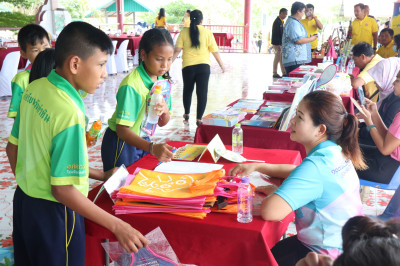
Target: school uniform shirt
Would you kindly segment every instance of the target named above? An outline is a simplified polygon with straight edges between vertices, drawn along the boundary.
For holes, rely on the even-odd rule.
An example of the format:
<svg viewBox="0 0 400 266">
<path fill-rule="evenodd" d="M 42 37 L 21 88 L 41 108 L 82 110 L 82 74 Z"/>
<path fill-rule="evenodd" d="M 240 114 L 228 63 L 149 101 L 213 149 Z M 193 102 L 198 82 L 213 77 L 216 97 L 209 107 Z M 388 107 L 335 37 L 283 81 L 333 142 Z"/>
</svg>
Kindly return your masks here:
<svg viewBox="0 0 400 266">
<path fill-rule="evenodd" d="M 275 20 L 273 24 L 272 31 L 272 35 L 271 44 L 274 45 L 282 45 L 282 40 L 284 25 L 284 21 L 278 16 Z"/>
<path fill-rule="evenodd" d="M 395 117 L 391 125 L 389 126 L 388 131 L 388 132 L 392 134 L 395 138 L 400 139 L 400 112 L 398 112 Z M 400 146 L 399 146 L 391 153 L 391 157 L 396 160 L 399 161 L 400 161 Z"/>
<path fill-rule="evenodd" d="M 373 37 L 372 34 L 378 32 L 378 27 L 375 19 L 367 16 L 365 16 L 363 20 L 360 20 L 356 18 L 352 23 L 351 25 L 352 29 L 352 40 L 351 45 L 355 45 L 360 42 L 365 42 L 371 45 L 372 46 L 374 45 L 373 41 Z"/>
<path fill-rule="evenodd" d="M 11 98 L 9 110 L 7 116 L 7 117 L 11 118 L 16 117 L 17 113 L 19 109 L 22 95 L 29 83 L 29 80 L 30 70 L 25 70 L 16 74 L 11 83 L 12 94 L 12 98 Z"/>
<path fill-rule="evenodd" d="M 361 78 L 365 83 L 365 89 L 369 96 L 373 95 L 377 89 L 376 84 L 375 86 L 374 80 L 368 72 L 368 70 L 375 66 L 375 65 L 383 59 L 380 55 L 375 55 L 372 59 L 365 67 L 360 73 L 357 77 Z M 379 93 L 378 92 L 371 100 L 375 102 L 378 100 Z"/>
<path fill-rule="evenodd" d="M 164 16 L 159 19 L 158 20 L 158 16 L 157 15 L 155 22 L 155 26 L 158 27 L 165 27 L 166 25 L 166 17 Z"/>
<path fill-rule="evenodd" d="M 117 102 L 116 109 L 111 118 L 108 120 L 109 128 L 115 132 L 116 132 L 116 124 L 127 126 L 136 134 L 140 136 L 145 136 L 141 132 L 142 124 L 146 117 L 147 101 L 150 101 L 151 97 L 149 93 L 154 83 L 147 73 L 144 67 L 143 61 L 139 66 L 123 79 L 120 85 L 116 96 Z M 171 96 L 166 103 L 171 111 Z M 158 77 L 158 80 L 162 80 L 162 77 Z"/>
<path fill-rule="evenodd" d="M 296 42 L 303 38 L 307 38 L 307 32 L 306 30 L 299 20 L 291 16 L 289 16 L 286 22 L 283 33 L 282 44 L 282 60 L 284 67 L 288 67 L 296 65 L 300 65 L 305 64 L 311 62 L 311 48 L 310 43 L 302 44 L 296 44 Z"/>
<path fill-rule="evenodd" d="M 183 49 L 182 54 L 182 68 L 193 65 L 204 64 L 211 65 L 210 52 L 218 52 L 218 47 L 216 42 L 214 36 L 210 30 L 206 29 L 202 26 L 198 24 L 200 46 L 198 48 L 190 46 L 192 45 L 190 34 L 190 28 L 183 28 L 180 33 L 175 46 Z"/>
<path fill-rule="evenodd" d="M 78 92 L 69 82 L 52 70 L 47 77 L 36 80 L 29 85 L 22 96 L 20 108 L 9 139 L 10 143 L 18 146 L 18 151 L 16 169 L 16 182 L 23 192 L 31 197 L 57 202 L 51 191 L 51 185 L 72 185 L 80 191 L 84 196 L 88 196 L 88 175 L 89 171 L 85 130 L 85 106 Z"/>
<path fill-rule="evenodd" d="M 289 176 L 282 184 L 275 193 L 284 199 L 291 207 L 295 212 L 295 220 L 298 239 L 306 246 L 317 253 L 326 254 L 334 258 L 340 254 L 342 246 L 341 228 L 352 216 L 362 215 L 362 205 L 359 190 L 359 180 L 356 172 L 351 160 L 343 156 L 341 147 L 332 141 L 327 140 L 314 147 L 300 165 L 293 170 Z"/>
<path fill-rule="evenodd" d="M 383 45 L 378 49 L 377 54 L 384 58 L 394 57 L 398 55 L 397 54 L 393 49 L 393 40 L 386 46 Z"/>
<path fill-rule="evenodd" d="M 318 33 L 318 28 L 316 24 L 315 19 L 313 18 L 310 20 L 309 20 L 306 18 L 300 21 L 303 25 L 305 28 L 307 32 L 308 36 L 309 37 L 313 35 Z M 316 49 L 318 45 L 318 39 L 317 39 L 310 43 L 311 47 L 311 49 Z"/>
</svg>

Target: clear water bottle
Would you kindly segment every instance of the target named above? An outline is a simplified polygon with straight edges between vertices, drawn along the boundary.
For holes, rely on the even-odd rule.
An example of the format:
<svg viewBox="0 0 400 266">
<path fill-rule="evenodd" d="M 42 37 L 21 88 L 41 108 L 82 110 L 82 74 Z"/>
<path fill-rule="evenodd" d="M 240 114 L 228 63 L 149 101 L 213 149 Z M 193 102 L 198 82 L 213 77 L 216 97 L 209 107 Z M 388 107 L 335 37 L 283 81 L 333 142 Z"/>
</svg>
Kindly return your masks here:
<svg viewBox="0 0 400 266">
<path fill-rule="evenodd" d="M 243 130 L 241 129 L 241 125 L 238 123 L 236 123 L 232 133 L 232 151 L 236 153 L 241 154 L 243 153 Z"/>
<path fill-rule="evenodd" d="M 238 189 L 237 194 L 238 192 L 237 199 L 237 221 L 241 223 L 248 223 L 252 221 L 253 219 L 252 213 L 253 201 L 253 192 L 251 187 L 249 183 L 249 177 L 242 177 L 240 186 Z"/>
<path fill-rule="evenodd" d="M 353 59 L 350 59 L 347 66 L 347 72 L 350 76 L 351 75 L 353 74 L 353 70 L 355 66 L 354 61 Z"/>
<path fill-rule="evenodd" d="M 155 110 L 154 109 L 157 104 L 162 103 L 163 98 L 160 85 L 157 85 L 153 94 L 152 94 L 150 103 L 148 115 L 147 119 L 147 123 L 156 124 L 158 123 L 159 117 L 157 111 Z"/>
</svg>

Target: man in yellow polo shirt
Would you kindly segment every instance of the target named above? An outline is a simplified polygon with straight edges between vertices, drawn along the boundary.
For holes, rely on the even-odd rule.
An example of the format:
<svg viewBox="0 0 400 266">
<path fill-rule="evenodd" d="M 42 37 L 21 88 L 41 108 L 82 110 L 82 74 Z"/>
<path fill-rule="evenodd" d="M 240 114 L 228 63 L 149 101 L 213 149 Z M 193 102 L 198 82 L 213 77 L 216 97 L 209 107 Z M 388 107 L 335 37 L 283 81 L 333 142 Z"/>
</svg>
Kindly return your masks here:
<svg viewBox="0 0 400 266">
<path fill-rule="evenodd" d="M 398 53 L 394 50 L 393 49 L 393 39 L 394 33 L 393 29 L 387 28 L 386 28 L 381 31 L 379 36 L 380 38 L 380 43 L 383 45 L 378 49 L 377 54 L 379 55 L 383 58 L 387 58 L 396 56 L 397 54 Z"/>
<path fill-rule="evenodd" d="M 351 44 L 354 45 L 358 44 L 360 42 L 365 42 L 371 45 L 375 51 L 377 46 L 378 26 L 375 19 L 370 17 L 365 14 L 365 5 L 360 3 L 354 6 L 354 12 L 356 19 L 351 23 L 352 31 L 352 40 Z"/>
<path fill-rule="evenodd" d="M 314 6 L 311 4 L 307 4 L 306 6 L 305 15 L 306 13 L 306 18 L 300 21 L 306 29 L 308 36 L 313 36 L 313 35 L 318 33 L 318 30 L 322 30 L 323 29 L 323 25 L 322 24 L 314 14 Z M 314 52 L 316 51 L 318 44 L 318 38 L 310 43 L 311 45 L 311 51 Z"/>
<path fill-rule="evenodd" d="M 379 95 L 378 90 L 375 84 L 374 80 L 368 72 L 369 68 L 370 69 L 383 59 L 381 56 L 374 54 L 374 50 L 372 49 L 371 45 L 365 42 L 360 42 L 353 47 L 352 50 L 355 65 L 360 68 L 361 71 L 357 78 L 352 78 L 351 84 L 353 88 L 357 88 L 361 86 L 365 86 L 365 96 L 371 100 L 375 102 L 377 101 Z"/>
</svg>

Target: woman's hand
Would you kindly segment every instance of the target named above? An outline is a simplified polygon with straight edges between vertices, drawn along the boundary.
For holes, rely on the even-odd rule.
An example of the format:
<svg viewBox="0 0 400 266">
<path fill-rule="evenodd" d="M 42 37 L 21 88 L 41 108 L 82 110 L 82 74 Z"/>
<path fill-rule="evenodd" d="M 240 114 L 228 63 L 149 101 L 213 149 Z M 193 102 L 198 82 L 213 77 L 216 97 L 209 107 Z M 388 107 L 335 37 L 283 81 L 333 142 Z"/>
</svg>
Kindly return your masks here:
<svg viewBox="0 0 400 266">
<path fill-rule="evenodd" d="M 377 114 L 378 112 L 377 106 L 375 102 L 374 102 L 369 99 L 365 98 L 366 106 L 367 110 L 372 114 Z"/>
<path fill-rule="evenodd" d="M 246 176 L 257 170 L 257 163 L 251 163 L 249 164 L 239 164 L 229 170 L 229 176 Z"/>
<path fill-rule="evenodd" d="M 314 252 L 309 252 L 303 259 L 299 260 L 296 264 L 296 266 L 329 266 L 333 265 L 333 260 L 330 256 L 321 254 L 318 254 Z"/>
<path fill-rule="evenodd" d="M 361 106 L 362 110 L 362 113 L 361 111 L 355 116 L 359 119 L 363 119 L 364 120 L 366 125 L 369 126 L 373 124 L 371 115 L 370 111 L 369 111 L 363 106 Z"/>
<path fill-rule="evenodd" d="M 171 152 L 174 148 L 171 146 L 167 144 L 154 144 L 153 147 L 153 155 L 156 156 L 159 161 L 166 162 L 170 162 L 173 156 L 173 153 Z"/>
</svg>

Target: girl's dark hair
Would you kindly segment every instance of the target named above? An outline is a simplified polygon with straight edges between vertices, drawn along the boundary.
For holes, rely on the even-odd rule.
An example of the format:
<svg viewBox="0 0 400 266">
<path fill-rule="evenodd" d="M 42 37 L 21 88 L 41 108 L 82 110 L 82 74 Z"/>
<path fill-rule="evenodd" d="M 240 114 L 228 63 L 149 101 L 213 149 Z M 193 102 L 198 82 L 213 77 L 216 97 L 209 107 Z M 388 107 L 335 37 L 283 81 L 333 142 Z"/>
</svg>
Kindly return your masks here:
<svg viewBox="0 0 400 266">
<path fill-rule="evenodd" d="M 200 24 L 203 19 L 203 15 L 201 11 L 199 10 L 194 10 L 190 12 L 190 22 L 191 20 L 190 26 L 190 30 L 191 46 L 194 47 L 198 48 L 200 47 L 199 34 L 199 30 L 197 26 Z"/>
<path fill-rule="evenodd" d="M 139 64 L 143 61 L 141 57 L 141 53 L 142 49 L 146 54 L 148 54 L 152 51 L 154 46 L 156 45 L 160 46 L 165 45 L 170 45 L 174 47 L 173 41 L 171 36 L 170 34 L 166 29 L 162 28 L 154 28 L 145 32 L 142 37 L 139 43 Z M 168 72 L 164 74 L 163 78 L 168 79 L 170 79 L 169 72 Z"/>
<path fill-rule="evenodd" d="M 367 167 L 364 161 L 358 142 L 357 131 L 358 125 L 357 120 L 354 115 L 348 114 L 340 98 L 331 92 L 323 91 L 315 91 L 306 95 L 303 99 L 307 106 L 315 127 L 324 124 L 326 127 L 326 132 L 328 139 L 335 142 L 340 145 L 345 156 L 351 159 L 356 169 L 366 169 Z"/>
<path fill-rule="evenodd" d="M 160 8 L 160 10 L 158 16 L 158 20 L 159 20 L 163 17 L 165 17 L 165 9 L 164 8 Z"/>
<path fill-rule="evenodd" d="M 47 77 L 50 72 L 55 68 L 55 49 L 53 48 L 48 48 L 39 53 L 36 58 L 32 66 L 29 77 L 29 83 L 30 83 L 35 80 L 43 77 Z"/>
<path fill-rule="evenodd" d="M 391 266 L 400 265 L 400 256 L 398 256 L 400 249 L 400 243 L 399 239 L 400 235 L 400 225 L 397 220 L 391 220 L 385 223 L 381 221 L 373 219 L 367 216 L 357 216 L 348 220 L 342 229 L 343 247 L 343 253 L 338 257 L 334 263 L 335 266 L 356 265 L 364 265 Z"/>
</svg>

